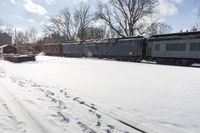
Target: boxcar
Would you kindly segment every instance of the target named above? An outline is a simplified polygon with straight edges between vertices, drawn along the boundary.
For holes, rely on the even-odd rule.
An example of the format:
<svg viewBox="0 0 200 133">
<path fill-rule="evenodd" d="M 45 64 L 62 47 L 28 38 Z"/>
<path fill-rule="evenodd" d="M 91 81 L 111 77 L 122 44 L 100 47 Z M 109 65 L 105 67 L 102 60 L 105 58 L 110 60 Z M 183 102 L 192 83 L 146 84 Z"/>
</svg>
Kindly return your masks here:
<svg viewBox="0 0 200 133">
<path fill-rule="evenodd" d="M 164 64 L 183 65 L 188 65 L 188 66 L 194 63 L 200 63 L 200 32 L 188 32 L 184 33 L 177 33 L 171 34 L 155 35 L 150 37 L 148 41 L 147 54 L 147 56 L 150 60 L 150 58 L 160 64 Z"/>
<path fill-rule="evenodd" d="M 142 60 L 145 53 L 146 39 L 142 37 L 131 37 L 127 38 L 117 38 L 105 39 L 96 41 L 86 42 L 83 43 L 84 49 L 84 56 L 87 57 L 91 57 L 104 58 L 120 60 L 128 61 L 140 61 Z"/>
<path fill-rule="evenodd" d="M 55 56 L 62 56 L 62 49 L 61 44 L 47 44 L 43 45 L 43 50 L 46 55 Z"/>
<path fill-rule="evenodd" d="M 112 45 L 108 48 L 110 49 L 108 53 L 109 56 L 114 58 L 118 60 L 136 61 L 139 62 L 142 60 L 145 55 L 146 43 L 146 39 L 143 37 L 132 37 L 130 38 L 121 38 L 116 40 L 116 43 L 110 44 Z"/>
<path fill-rule="evenodd" d="M 62 46 L 62 50 L 63 56 L 70 57 L 83 57 L 84 55 L 84 46 L 79 43 L 74 42 L 72 43 L 63 43 Z"/>
<path fill-rule="evenodd" d="M 98 52 L 96 46 L 96 41 L 92 40 L 93 41 L 88 41 L 81 43 L 84 47 L 84 57 L 98 57 Z"/>
</svg>

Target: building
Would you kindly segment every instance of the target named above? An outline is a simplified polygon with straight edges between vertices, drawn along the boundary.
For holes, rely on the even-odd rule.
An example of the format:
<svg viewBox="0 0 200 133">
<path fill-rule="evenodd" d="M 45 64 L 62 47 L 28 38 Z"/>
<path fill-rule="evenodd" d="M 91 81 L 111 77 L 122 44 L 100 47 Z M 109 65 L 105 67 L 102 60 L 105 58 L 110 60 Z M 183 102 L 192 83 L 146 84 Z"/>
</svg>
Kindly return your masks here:
<svg viewBox="0 0 200 133">
<path fill-rule="evenodd" d="M 0 46 L 7 45 L 11 45 L 12 43 L 12 39 L 8 34 L 4 33 L 0 33 Z"/>
<path fill-rule="evenodd" d="M 17 52 L 17 48 L 13 46 L 9 45 L 2 45 L 4 46 L 0 46 L 0 54 L 12 54 L 10 53 L 16 54 Z"/>
</svg>

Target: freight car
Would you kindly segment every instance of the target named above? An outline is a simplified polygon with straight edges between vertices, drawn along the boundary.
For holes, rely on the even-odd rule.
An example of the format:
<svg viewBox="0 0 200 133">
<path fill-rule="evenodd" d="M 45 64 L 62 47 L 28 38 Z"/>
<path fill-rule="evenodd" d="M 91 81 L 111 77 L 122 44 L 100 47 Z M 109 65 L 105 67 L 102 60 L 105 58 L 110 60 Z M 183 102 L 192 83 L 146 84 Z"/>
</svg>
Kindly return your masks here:
<svg viewBox="0 0 200 133">
<path fill-rule="evenodd" d="M 107 56 L 108 54 L 108 57 L 119 60 L 128 61 L 140 62 L 144 57 L 145 55 L 146 43 L 146 39 L 144 37 L 140 37 L 141 36 L 137 37 L 133 37 L 129 38 L 117 39 L 116 42 L 111 43 L 111 46 L 109 46 Z"/>
<path fill-rule="evenodd" d="M 141 61 L 145 55 L 146 44 L 146 40 L 144 37 L 139 36 L 139 37 L 120 38 L 107 39 L 103 40 L 87 42 L 85 42 L 82 44 L 84 47 L 84 56 L 87 57 L 105 58 L 112 59 L 128 61 Z"/>
<path fill-rule="evenodd" d="M 75 42 L 71 42 L 73 43 L 63 43 L 61 44 L 62 50 L 60 54 L 61 55 L 68 57 L 83 57 L 84 55 L 83 49 L 85 47 L 79 43 Z"/>
<path fill-rule="evenodd" d="M 47 44 L 43 45 L 43 51 L 46 55 L 55 56 L 62 56 L 62 45 L 60 44 L 56 44 L 50 43 L 52 44 Z"/>
<path fill-rule="evenodd" d="M 185 33 L 178 33 L 170 34 L 156 35 L 152 36 L 148 39 L 147 56 L 149 60 L 153 60 L 157 62 L 159 64 L 181 65 L 188 66 L 192 65 L 194 63 L 200 63 L 200 32 L 187 32 Z"/>
</svg>

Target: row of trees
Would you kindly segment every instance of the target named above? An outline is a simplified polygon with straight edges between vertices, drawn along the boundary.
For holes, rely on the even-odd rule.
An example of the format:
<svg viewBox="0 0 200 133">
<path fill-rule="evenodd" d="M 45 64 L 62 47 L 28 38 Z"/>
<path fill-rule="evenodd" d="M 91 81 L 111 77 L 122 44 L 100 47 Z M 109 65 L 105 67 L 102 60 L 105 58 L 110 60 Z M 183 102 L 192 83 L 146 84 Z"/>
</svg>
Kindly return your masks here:
<svg viewBox="0 0 200 133">
<path fill-rule="evenodd" d="M 135 36 L 140 35 L 149 36 L 155 34 L 160 34 L 167 33 L 171 32 L 172 28 L 171 26 L 165 23 L 159 22 L 159 19 L 155 17 L 156 13 L 155 9 L 158 5 L 158 0 L 99 0 L 96 10 L 92 10 L 88 3 L 81 2 L 78 7 L 73 9 L 65 8 L 61 10 L 59 14 L 50 18 L 48 24 L 44 25 L 44 33 L 45 35 L 43 39 L 37 42 L 38 44 L 53 42 L 62 42 L 78 40 L 97 39 L 103 38 L 122 37 Z M 4 31 L 5 32 L 12 36 L 14 43 L 19 44 L 36 43 L 37 39 L 37 31 L 33 28 L 28 31 L 23 32 L 15 29 L 11 26 L 4 26 L 4 30 L 0 28 L 0 32 Z M 198 29 L 194 26 L 191 31 L 195 31 Z M 2 22 L 0 20 L 0 27 L 2 26 Z M 200 11 L 199 14 L 200 17 Z"/>
<path fill-rule="evenodd" d="M 158 5 L 158 0 L 110 0 L 106 1 L 99 1 L 97 10 L 92 12 L 90 6 L 86 3 L 81 2 L 79 7 L 76 7 L 76 9 L 70 11 L 68 8 L 61 10 L 59 15 L 49 18 L 49 24 L 44 26 L 44 32 L 49 38 L 56 37 L 55 40 L 65 41 L 78 40 L 94 39 L 116 37 L 123 37 L 141 35 L 148 35 L 166 33 L 172 30 L 171 26 L 167 25 L 168 24 L 158 22 L 158 19 L 155 19 L 154 15 L 156 6 Z"/>
<path fill-rule="evenodd" d="M 51 35 L 58 37 L 60 36 L 62 41 L 77 40 L 81 39 L 79 40 L 91 39 L 91 38 L 95 39 L 99 38 L 103 38 L 104 34 L 104 29 L 93 25 L 95 22 L 94 14 L 92 14 L 90 10 L 90 6 L 87 4 L 82 2 L 79 7 L 78 7 L 72 11 L 71 11 L 67 8 L 64 9 L 60 11 L 60 14 L 56 16 L 50 18 L 50 24 L 44 26 L 44 31 L 46 35 Z"/>
</svg>

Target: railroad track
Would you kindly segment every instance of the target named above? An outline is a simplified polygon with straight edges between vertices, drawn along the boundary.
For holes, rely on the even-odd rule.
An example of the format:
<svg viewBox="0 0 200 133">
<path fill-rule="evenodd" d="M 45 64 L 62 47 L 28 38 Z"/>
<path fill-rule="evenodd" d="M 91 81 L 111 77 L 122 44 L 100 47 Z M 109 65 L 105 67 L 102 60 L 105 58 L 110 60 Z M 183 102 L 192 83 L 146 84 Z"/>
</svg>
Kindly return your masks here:
<svg viewBox="0 0 200 133">
<path fill-rule="evenodd" d="M 100 107 L 95 105 L 96 104 L 92 104 L 88 102 L 85 101 L 87 100 L 82 100 L 78 98 L 74 98 L 74 101 L 78 102 L 79 104 L 83 104 L 82 105 L 87 107 L 95 111 L 101 112 L 100 113 L 105 115 L 123 124 L 124 125 L 129 127 L 141 133 L 156 133 L 156 131 L 151 130 L 141 126 L 142 125 L 137 124 L 134 122 L 136 124 L 133 124 L 133 121 L 131 122 L 127 120 L 124 120 L 126 119 L 119 116 L 115 115 L 117 114 L 106 113 L 109 112 L 104 109 Z"/>
</svg>

